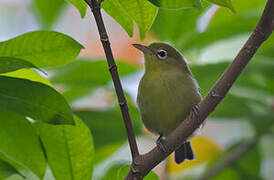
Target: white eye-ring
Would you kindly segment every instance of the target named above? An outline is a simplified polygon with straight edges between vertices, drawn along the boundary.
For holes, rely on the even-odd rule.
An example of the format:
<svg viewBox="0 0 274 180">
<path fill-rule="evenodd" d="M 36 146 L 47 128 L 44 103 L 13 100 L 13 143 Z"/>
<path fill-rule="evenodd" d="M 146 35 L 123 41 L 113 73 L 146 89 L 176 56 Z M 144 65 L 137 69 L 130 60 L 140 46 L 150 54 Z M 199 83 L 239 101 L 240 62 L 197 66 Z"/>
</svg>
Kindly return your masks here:
<svg viewBox="0 0 274 180">
<path fill-rule="evenodd" d="M 163 50 L 164 49 L 159 49 L 157 52 L 157 56 L 159 59 L 163 59 L 162 60 L 167 58 L 167 51 Z"/>
</svg>

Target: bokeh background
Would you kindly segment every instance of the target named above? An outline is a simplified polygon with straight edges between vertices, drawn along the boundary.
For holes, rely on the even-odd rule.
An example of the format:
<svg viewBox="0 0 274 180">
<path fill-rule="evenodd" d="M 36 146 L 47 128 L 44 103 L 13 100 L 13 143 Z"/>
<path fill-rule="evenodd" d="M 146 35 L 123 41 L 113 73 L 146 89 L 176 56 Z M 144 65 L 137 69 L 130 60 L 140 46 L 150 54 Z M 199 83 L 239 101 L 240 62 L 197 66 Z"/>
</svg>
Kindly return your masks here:
<svg viewBox="0 0 274 180">
<path fill-rule="evenodd" d="M 95 143 L 95 156 L 94 179 L 111 179 L 111 171 L 115 172 L 115 168 L 127 165 L 131 159 L 125 131 L 108 70 L 107 65 L 94 20 L 90 12 L 82 19 L 77 9 L 68 4 L 63 4 L 59 7 L 51 7 L 60 9 L 56 15 L 50 19 L 42 19 L 34 4 L 28 0 L 0 0 L 0 41 L 4 41 L 27 32 L 44 29 L 50 29 L 70 35 L 85 47 L 76 61 L 65 66 L 45 70 L 49 75 L 40 74 L 49 80 L 66 98 L 70 103 L 75 113 L 82 118 L 91 130 Z M 135 26 L 133 37 L 129 37 L 122 27 L 104 11 L 103 15 L 112 46 L 129 104 L 130 111 L 134 124 L 135 131 L 138 137 L 138 144 L 142 152 L 146 152 L 153 148 L 157 137 L 151 134 L 143 127 L 138 110 L 135 103 L 139 81 L 143 73 L 143 55 L 130 45 L 136 43 L 148 44 L 155 41 L 162 41 L 169 42 L 181 51 L 188 60 L 192 70 L 200 85 L 204 97 L 227 66 L 233 59 L 255 26 L 261 14 L 265 1 L 259 0 L 251 1 L 247 0 L 235 1 L 234 5 L 237 12 L 233 13 L 228 9 L 204 3 L 201 10 L 194 9 L 172 10 L 159 10 L 158 15 L 151 29 L 144 40 L 140 40 L 137 26 Z M 192 140 L 192 144 L 196 155 L 196 160 L 178 166 L 173 161 L 172 155 L 155 169 L 161 180 L 176 179 L 194 179 L 240 144 L 255 137 L 259 137 L 256 145 L 251 149 L 235 163 L 213 178 L 216 179 L 273 179 L 274 157 L 273 113 L 274 107 L 274 35 L 264 44 L 225 99 L 211 116 L 207 119 L 206 123 Z M 29 73 L 34 70 L 19 70 L 19 73 Z"/>
</svg>

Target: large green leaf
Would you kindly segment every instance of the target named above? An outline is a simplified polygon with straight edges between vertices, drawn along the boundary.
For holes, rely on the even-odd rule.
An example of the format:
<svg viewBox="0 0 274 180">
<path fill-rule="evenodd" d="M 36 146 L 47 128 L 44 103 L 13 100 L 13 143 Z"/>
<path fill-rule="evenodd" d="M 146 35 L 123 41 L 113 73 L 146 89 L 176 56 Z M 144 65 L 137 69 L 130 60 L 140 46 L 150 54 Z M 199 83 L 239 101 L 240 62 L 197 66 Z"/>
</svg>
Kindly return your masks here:
<svg viewBox="0 0 274 180">
<path fill-rule="evenodd" d="M 119 1 L 117 0 L 104 0 L 102 4 L 102 8 L 111 16 L 123 27 L 130 37 L 133 36 L 133 21 L 126 11 L 125 10 L 121 5 Z"/>
<path fill-rule="evenodd" d="M 2 76 L 6 76 L 15 78 L 26 79 L 33 81 L 42 83 L 51 87 L 53 87 L 53 86 L 48 80 L 43 77 L 36 71 L 32 69 L 21 69 L 19 70 L 7 73 L 1 74 Z"/>
<path fill-rule="evenodd" d="M 96 148 L 99 148 L 105 146 L 109 144 L 118 143 L 123 143 L 126 139 L 126 134 L 125 129 L 120 110 L 117 106 L 115 109 L 111 109 L 106 111 L 78 111 L 74 113 L 79 116 L 87 125 L 91 130 L 93 133 L 94 139 L 95 145 L 96 143 Z M 137 108 L 129 104 L 129 109 L 134 128 L 136 134 L 140 134 L 142 125 L 141 122 L 139 114 Z"/>
<path fill-rule="evenodd" d="M 208 1 L 215 4 L 225 7 L 229 8 L 231 11 L 235 13 L 236 12 L 235 8 L 234 8 L 232 3 L 231 0 L 206 0 Z"/>
<path fill-rule="evenodd" d="M 136 23 L 138 26 L 141 40 L 142 39 L 144 39 L 154 20 L 157 14 L 158 8 L 146 0 L 119 0 L 119 1 L 123 7 L 127 12 L 133 19 Z"/>
<path fill-rule="evenodd" d="M 102 179 L 103 180 L 120 180 L 125 178 L 130 168 L 130 166 L 126 165 L 125 166 L 122 162 L 121 164 L 118 164 L 112 167 L 106 174 Z M 153 172 L 151 172 L 143 179 L 146 180 L 159 180 L 158 176 Z"/>
<path fill-rule="evenodd" d="M 0 73 L 5 73 L 14 71 L 19 69 L 26 68 L 34 68 L 39 69 L 36 66 L 29 62 L 18 58 L 10 57 L 0 57 Z"/>
<path fill-rule="evenodd" d="M 86 2 L 83 0 L 65 0 L 67 1 L 76 7 L 80 13 L 82 18 L 84 18 L 86 14 L 87 6 Z"/>
<path fill-rule="evenodd" d="M 33 0 L 34 10 L 34 11 L 37 15 L 37 17 L 41 22 L 42 25 L 47 28 L 52 26 L 56 20 L 59 16 L 64 6 L 65 5 L 64 0 L 48 0 L 46 1 L 42 0 Z"/>
<path fill-rule="evenodd" d="M 69 106 L 63 97 L 56 91 L 52 88 L 44 84 L 24 79 L 20 79 L 9 77 L 4 76 L 0 76 L 0 107 L 8 110 L 17 112 L 25 116 L 31 117 L 32 119 L 45 122 L 57 124 L 63 123 L 70 124 L 74 123 L 71 110 Z"/>
<path fill-rule="evenodd" d="M 162 8 L 173 9 L 189 8 L 196 7 L 194 8 L 199 8 L 201 7 L 201 3 L 200 0 L 148 0 L 157 6 Z"/>
<path fill-rule="evenodd" d="M 22 177 L 14 167 L 8 163 L 0 159 L 0 179 L 5 179 L 11 176 L 16 175 L 20 177 Z"/>
<path fill-rule="evenodd" d="M 179 44 L 185 38 L 191 35 L 196 32 L 197 33 L 198 32 L 197 27 L 197 20 L 201 15 L 201 14 L 205 12 L 207 8 L 209 3 L 205 3 L 202 9 L 201 10 L 193 9 L 183 9 L 171 11 L 171 10 L 164 9 L 160 9 L 154 23 L 152 27 L 152 29 L 157 38 L 158 39 L 162 41 L 170 41 L 177 46 L 177 42 Z"/>
<path fill-rule="evenodd" d="M 52 125 L 43 123 L 39 124 L 39 133 L 47 155 L 49 164 L 56 179 L 57 180 L 86 180 L 91 179 L 93 166 L 94 153 L 93 140 L 90 131 L 82 121 L 76 117 L 75 118 L 76 126 L 66 125 Z"/>
<path fill-rule="evenodd" d="M 39 67 L 46 67 L 62 65 L 66 64 L 73 61 L 78 55 L 83 46 L 73 39 L 68 36 L 61 33 L 56 32 L 52 31 L 34 31 L 14 38 L 4 42 L 0 42 L 0 56 L 10 56 L 23 59 Z"/>
<path fill-rule="evenodd" d="M 12 112 L 2 109 L 0 109 L 0 143 L 0 156 L 3 156 L 7 162 L 11 164 L 15 164 L 19 165 L 24 168 L 29 169 L 33 172 L 39 177 L 42 178 L 44 175 L 46 168 L 46 162 L 42 148 L 38 137 L 35 130 L 32 126 L 29 121 L 25 119 L 25 117 L 16 113 Z"/>
</svg>

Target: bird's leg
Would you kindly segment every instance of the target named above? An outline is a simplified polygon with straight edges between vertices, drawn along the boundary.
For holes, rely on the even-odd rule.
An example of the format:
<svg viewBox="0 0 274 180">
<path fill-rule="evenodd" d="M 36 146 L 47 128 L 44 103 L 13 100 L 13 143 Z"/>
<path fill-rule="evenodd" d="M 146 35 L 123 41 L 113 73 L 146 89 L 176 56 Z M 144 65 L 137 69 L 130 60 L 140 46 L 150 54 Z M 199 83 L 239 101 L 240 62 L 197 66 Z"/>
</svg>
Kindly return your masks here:
<svg viewBox="0 0 274 180">
<path fill-rule="evenodd" d="M 199 112 L 199 106 L 198 105 L 194 105 L 191 109 L 190 113 L 191 117 L 196 116 L 198 116 Z"/>
<path fill-rule="evenodd" d="M 164 152 L 166 152 L 166 150 L 163 144 L 162 145 L 163 138 L 162 140 L 163 135 L 162 132 L 156 142 L 157 145 L 160 149 L 161 150 Z"/>
</svg>

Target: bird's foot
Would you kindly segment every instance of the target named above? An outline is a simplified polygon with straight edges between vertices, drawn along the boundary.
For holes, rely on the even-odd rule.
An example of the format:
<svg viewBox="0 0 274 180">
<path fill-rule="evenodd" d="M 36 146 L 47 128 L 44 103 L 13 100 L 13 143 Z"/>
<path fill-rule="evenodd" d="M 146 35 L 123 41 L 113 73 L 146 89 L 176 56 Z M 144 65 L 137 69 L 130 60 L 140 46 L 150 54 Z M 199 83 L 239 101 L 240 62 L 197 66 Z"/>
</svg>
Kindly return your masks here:
<svg viewBox="0 0 274 180">
<path fill-rule="evenodd" d="M 191 109 L 190 114 L 192 119 L 193 118 L 196 116 L 198 116 L 199 112 L 199 106 L 198 105 L 194 105 Z"/>
<path fill-rule="evenodd" d="M 163 138 L 162 140 L 163 135 L 161 133 L 160 135 L 156 142 L 157 146 L 159 147 L 161 151 L 166 152 L 166 148 L 164 146 L 162 142 L 163 142 Z"/>
</svg>

